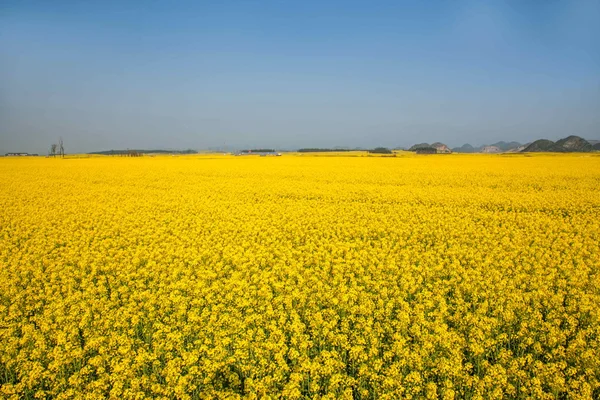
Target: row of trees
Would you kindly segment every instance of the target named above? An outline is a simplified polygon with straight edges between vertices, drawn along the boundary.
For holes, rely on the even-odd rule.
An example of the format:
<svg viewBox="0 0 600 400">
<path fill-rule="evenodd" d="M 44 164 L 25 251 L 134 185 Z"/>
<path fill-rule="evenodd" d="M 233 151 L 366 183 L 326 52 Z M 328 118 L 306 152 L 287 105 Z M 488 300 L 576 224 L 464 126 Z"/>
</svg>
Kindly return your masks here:
<svg viewBox="0 0 600 400">
<path fill-rule="evenodd" d="M 51 144 L 50 149 L 49 156 L 56 157 L 57 155 L 60 157 L 64 158 L 65 153 L 64 150 L 64 146 L 62 137 L 60 137 L 58 143 L 59 144 Z"/>
</svg>

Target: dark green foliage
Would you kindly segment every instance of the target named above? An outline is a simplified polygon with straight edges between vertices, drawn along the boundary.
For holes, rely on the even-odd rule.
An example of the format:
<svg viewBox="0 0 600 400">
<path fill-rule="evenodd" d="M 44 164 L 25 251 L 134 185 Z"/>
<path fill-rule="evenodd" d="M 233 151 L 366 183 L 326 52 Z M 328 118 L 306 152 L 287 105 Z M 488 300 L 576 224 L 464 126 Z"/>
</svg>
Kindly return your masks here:
<svg viewBox="0 0 600 400">
<path fill-rule="evenodd" d="M 417 148 L 416 151 L 417 154 L 437 154 L 437 149 L 433 147 L 420 147 L 422 148 Z"/>
<path fill-rule="evenodd" d="M 410 151 L 416 151 L 417 149 L 426 148 L 431 148 L 431 145 L 427 143 L 420 143 L 412 146 L 409 150 Z"/>
<path fill-rule="evenodd" d="M 393 152 L 389 148 L 381 147 L 377 147 L 368 151 L 370 152 L 368 153 L 385 154 L 392 154 Z"/>
</svg>

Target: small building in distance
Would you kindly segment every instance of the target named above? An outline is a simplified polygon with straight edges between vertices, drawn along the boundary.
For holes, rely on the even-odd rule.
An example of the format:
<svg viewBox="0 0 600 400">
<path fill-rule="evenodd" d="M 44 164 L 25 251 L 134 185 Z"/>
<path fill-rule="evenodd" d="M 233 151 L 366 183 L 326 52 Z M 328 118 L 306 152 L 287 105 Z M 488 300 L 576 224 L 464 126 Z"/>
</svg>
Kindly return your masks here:
<svg viewBox="0 0 600 400">
<path fill-rule="evenodd" d="M 433 147 L 421 147 L 416 149 L 416 154 L 437 154 L 437 149 Z"/>
<path fill-rule="evenodd" d="M 5 154 L 6 157 L 10 157 L 29 156 L 38 156 L 38 154 L 22 153 L 18 153 L 10 152 Z"/>
</svg>

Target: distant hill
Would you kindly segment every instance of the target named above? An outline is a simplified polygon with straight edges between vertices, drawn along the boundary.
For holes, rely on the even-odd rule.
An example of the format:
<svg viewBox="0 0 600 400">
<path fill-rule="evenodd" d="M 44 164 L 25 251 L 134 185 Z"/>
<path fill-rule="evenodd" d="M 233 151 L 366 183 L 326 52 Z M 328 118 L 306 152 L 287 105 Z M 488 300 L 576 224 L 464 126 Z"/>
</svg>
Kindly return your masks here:
<svg viewBox="0 0 600 400">
<path fill-rule="evenodd" d="M 485 145 L 478 147 L 474 147 L 467 143 L 460 147 L 456 147 L 452 149 L 453 152 L 462 153 L 473 153 L 477 152 L 488 153 L 511 152 L 515 152 L 524 145 L 520 143 L 515 141 L 508 142 L 500 141 L 489 145 Z"/>
<path fill-rule="evenodd" d="M 596 150 L 600 151 L 600 141 L 597 141 L 599 142 L 593 145 L 593 149 Z"/>
<path fill-rule="evenodd" d="M 498 142 L 490 145 L 490 146 L 494 146 L 498 148 L 502 151 L 505 152 L 519 147 L 523 145 L 522 144 L 518 142 L 514 141 L 508 142 L 500 141 Z"/>
<path fill-rule="evenodd" d="M 499 147 L 492 145 L 488 146 L 483 146 L 480 150 L 481 153 L 487 153 L 492 154 L 501 153 L 502 151 Z"/>
<path fill-rule="evenodd" d="M 418 143 L 420 144 L 416 144 L 409 148 L 409 151 L 416 151 L 417 149 L 428 148 L 432 147 L 430 144 L 426 143 Z"/>
<path fill-rule="evenodd" d="M 525 148 L 522 152 L 588 152 L 593 150 L 592 146 L 589 142 L 582 138 L 574 135 L 561 139 L 556 142 L 552 142 L 551 140 L 544 139 L 536 140 Z"/>
<path fill-rule="evenodd" d="M 554 146 L 554 142 L 550 140 L 544 139 L 540 139 L 533 142 L 524 149 L 523 148 L 523 152 L 547 152 L 551 151 L 552 147 Z"/>
<path fill-rule="evenodd" d="M 558 140 L 553 147 L 552 151 L 559 152 L 587 152 L 592 151 L 592 146 L 589 142 L 582 138 L 574 135 L 572 135 L 566 138 Z"/>
<path fill-rule="evenodd" d="M 437 150 L 437 153 L 450 153 L 452 152 L 450 148 L 447 145 L 440 142 L 436 142 L 430 145 Z"/>
<path fill-rule="evenodd" d="M 529 143 L 522 145 L 516 148 L 508 149 L 510 150 L 505 151 L 505 153 L 518 153 L 523 151 L 530 143 Z"/>
<path fill-rule="evenodd" d="M 475 148 L 469 144 L 467 144 L 469 143 L 465 144 L 460 147 L 456 147 L 452 149 L 453 152 L 460 153 L 473 153 L 475 152 Z"/>
<path fill-rule="evenodd" d="M 596 146 L 595 145 L 600 143 L 600 140 L 593 140 L 587 139 L 587 140 L 592 146 Z"/>
</svg>

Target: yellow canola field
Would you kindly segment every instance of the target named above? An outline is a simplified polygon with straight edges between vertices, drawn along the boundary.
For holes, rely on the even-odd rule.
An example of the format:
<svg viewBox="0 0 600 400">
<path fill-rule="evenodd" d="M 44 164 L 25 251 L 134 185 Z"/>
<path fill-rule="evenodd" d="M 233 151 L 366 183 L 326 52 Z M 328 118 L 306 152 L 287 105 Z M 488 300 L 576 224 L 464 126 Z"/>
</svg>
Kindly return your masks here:
<svg viewBox="0 0 600 400">
<path fill-rule="evenodd" d="M 600 156 L 558 155 L 523 156 L 475 155 L 372 157 L 325 157 L 286 155 L 279 157 L 213 156 L 53 159 L 38 158 L 0 159 L 0 397 L 76 399 L 190 398 L 441 399 L 559 398 L 586 399 L 600 398 Z"/>
</svg>

